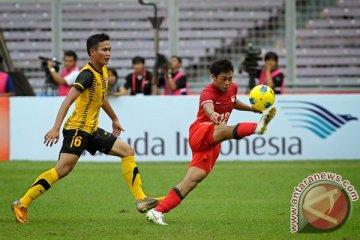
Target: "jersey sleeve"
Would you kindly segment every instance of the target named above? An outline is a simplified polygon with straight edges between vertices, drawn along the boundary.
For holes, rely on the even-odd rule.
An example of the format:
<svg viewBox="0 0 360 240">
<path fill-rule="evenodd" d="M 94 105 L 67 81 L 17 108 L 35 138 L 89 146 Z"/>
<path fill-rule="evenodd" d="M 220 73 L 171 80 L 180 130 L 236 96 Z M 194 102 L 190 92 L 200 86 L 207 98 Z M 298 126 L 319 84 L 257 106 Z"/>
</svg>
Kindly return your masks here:
<svg viewBox="0 0 360 240">
<path fill-rule="evenodd" d="M 76 81 L 71 85 L 76 88 L 81 92 L 82 92 L 86 89 L 90 87 L 93 83 L 94 79 L 94 77 L 93 73 L 89 70 L 84 70 L 77 76 Z"/>
<path fill-rule="evenodd" d="M 214 98 L 212 92 L 210 92 L 210 91 L 206 89 L 202 91 L 200 98 L 200 107 L 201 107 L 206 103 L 211 103 L 213 104 L 214 102 Z"/>
</svg>

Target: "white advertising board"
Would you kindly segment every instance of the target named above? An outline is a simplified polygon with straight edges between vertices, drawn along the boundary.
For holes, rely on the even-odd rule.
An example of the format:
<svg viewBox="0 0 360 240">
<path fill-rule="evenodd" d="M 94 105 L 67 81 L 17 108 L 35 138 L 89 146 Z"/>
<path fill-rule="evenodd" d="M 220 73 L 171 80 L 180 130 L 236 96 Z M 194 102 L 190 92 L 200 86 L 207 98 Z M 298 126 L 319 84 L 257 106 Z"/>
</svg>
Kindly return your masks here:
<svg viewBox="0 0 360 240">
<path fill-rule="evenodd" d="M 223 143 L 219 160 L 283 160 L 360 159 L 360 145 L 358 137 L 360 136 L 360 109 L 358 105 L 360 101 L 360 95 L 355 94 L 337 95 L 291 95 L 277 96 L 276 103 L 278 111 L 266 134 L 261 136 L 257 135 L 238 141 L 228 141 Z M 189 161 L 191 157 L 191 152 L 187 141 L 189 125 L 195 120 L 198 108 L 199 96 L 166 97 L 162 96 L 146 97 L 130 97 L 110 98 L 111 103 L 125 131 L 119 137 L 134 147 L 138 161 Z M 10 160 L 56 160 L 62 143 L 62 139 L 53 147 L 46 147 L 43 143 L 45 134 L 52 126 L 63 98 L 59 97 L 19 97 L 10 99 Z M 247 112 L 241 112 L 234 110 L 230 118 L 229 125 L 234 125 L 239 122 L 257 122 L 260 118 L 259 114 Z M 86 151 L 80 160 L 89 161 L 120 161 L 115 157 L 99 154 L 92 156 Z M 111 132 L 111 121 L 103 111 L 100 116 L 100 122 L 99 127 Z M 238 96 L 243 102 L 248 102 L 247 96 Z"/>
</svg>

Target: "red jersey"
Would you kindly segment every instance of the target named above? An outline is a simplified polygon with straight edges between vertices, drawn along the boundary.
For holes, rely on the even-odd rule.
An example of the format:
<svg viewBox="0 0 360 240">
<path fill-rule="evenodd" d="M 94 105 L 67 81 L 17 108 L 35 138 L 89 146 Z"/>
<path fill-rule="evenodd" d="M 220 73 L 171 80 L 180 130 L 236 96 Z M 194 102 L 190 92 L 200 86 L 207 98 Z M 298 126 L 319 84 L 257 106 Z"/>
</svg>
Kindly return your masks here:
<svg viewBox="0 0 360 240">
<path fill-rule="evenodd" d="M 222 123 L 226 124 L 235 105 L 237 92 L 238 88 L 236 84 L 232 82 L 227 92 L 223 92 L 219 90 L 212 84 L 207 85 L 203 90 L 200 97 L 199 108 L 196 121 L 192 124 L 196 124 L 206 122 L 212 122 L 209 118 L 205 113 L 203 106 L 206 103 L 212 103 L 214 106 L 214 111 L 220 115 L 219 120 Z"/>
</svg>

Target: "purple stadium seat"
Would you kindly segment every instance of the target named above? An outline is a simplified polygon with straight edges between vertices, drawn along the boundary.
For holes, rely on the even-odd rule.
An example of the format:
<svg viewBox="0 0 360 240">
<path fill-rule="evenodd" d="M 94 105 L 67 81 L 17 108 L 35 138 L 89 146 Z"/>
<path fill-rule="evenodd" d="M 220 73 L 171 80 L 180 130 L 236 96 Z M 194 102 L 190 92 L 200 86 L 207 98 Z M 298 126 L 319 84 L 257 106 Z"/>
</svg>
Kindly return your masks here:
<svg viewBox="0 0 360 240">
<path fill-rule="evenodd" d="M 192 20 L 194 21 L 184 21 L 180 22 L 180 29 L 231 29 L 246 29 L 251 28 L 255 26 L 255 22 L 253 21 L 221 21 L 223 22 L 217 21 L 211 21 L 207 20 L 202 21 L 198 21 Z"/>
<path fill-rule="evenodd" d="M 328 29 L 330 29 L 335 28 L 333 29 L 339 28 L 337 29 L 341 28 L 345 29 L 350 28 L 359 29 L 360 27 L 360 21 L 355 19 L 330 19 L 319 19 L 317 20 L 312 20 L 308 22 L 307 26 L 308 28 L 319 29 L 323 28 Z"/>
<path fill-rule="evenodd" d="M 359 75 L 360 73 L 360 69 L 356 67 L 339 67 L 327 68 L 329 67 L 319 68 L 308 67 L 306 68 L 298 68 L 297 72 L 299 77 L 302 76 L 332 76 L 330 77 L 339 76 L 346 76 Z"/>
<path fill-rule="evenodd" d="M 338 0 L 338 6 L 343 7 L 351 7 L 349 8 L 355 7 L 359 7 L 360 5 L 360 1 L 358 0 Z"/>
<path fill-rule="evenodd" d="M 298 39 L 297 42 L 298 46 L 303 47 L 335 47 L 339 46 L 348 47 L 360 47 L 360 42 L 355 38 L 333 38 L 329 37 L 331 38 L 316 38 Z"/>
<path fill-rule="evenodd" d="M 360 56 L 354 57 L 349 57 L 345 55 L 342 57 L 322 57 L 324 56 L 318 57 L 307 57 L 297 58 L 296 62 L 298 66 L 316 66 L 314 65 L 323 66 L 329 66 L 333 65 L 335 66 L 339 66 L 343 65 L 344 66 L 353 65 L 357 65 L 360 61 Z"/>
<path fill-rule="evenodd" d="M 353 29 L 315 29 L 311 30 L 305 29 L 301 30 L 297 30 L 296 35 L 300 38 L 306 38 L 311 37 L 309 38 L 320 37 L 351 37 L 351 38 L 360 36 L 360 30 L 355 28 Z"/>
<path fill-rule="evenodd" d="M 284 0 L 269 0 L 261 1 L 260 5 L 259 2 L 247 0 L 243 0 L 241 1 L 223 1 L 219 2 L 211 1 L 206 2 L 202 1 L 194 1 L 190 2 L 182 1 L 184 2 L 179 1 L 179 5 L 180 9 L 188 9 L 186 10 L 193 9 L 222 9 L 227 8 L 232 9 L 236 7 L 237 8 L 251 8 L 258 9 L 259 7 L 260 6 L 270 8 L 275 7 L 279 7 L 283 4 Z"/>
<path fill-rule="evenodd" d="M 335 18 L 340 17 L 360 17 L 360 6 L 356 6 L 358 7 L 345 8 L 333 7 L 324 9 L 323 13 L 321 14 L 325 17 L 331 17 Z"/>
</svg>

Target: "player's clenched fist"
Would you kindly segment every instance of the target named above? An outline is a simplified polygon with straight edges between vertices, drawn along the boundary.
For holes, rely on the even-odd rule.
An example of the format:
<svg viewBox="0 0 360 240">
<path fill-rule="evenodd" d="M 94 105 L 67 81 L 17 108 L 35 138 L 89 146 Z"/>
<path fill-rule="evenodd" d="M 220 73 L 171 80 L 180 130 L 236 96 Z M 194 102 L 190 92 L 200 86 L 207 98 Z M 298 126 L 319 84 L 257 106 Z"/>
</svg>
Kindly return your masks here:
<svg viewBox="0 0 360 240">
<path fill-rule="evenodd" d="M 45 136 L 44 139 L 44 143 L 47 147 L 50 143 L 50 147 L 54 144 L 55 144 L 58 142 L 59 138 L 59 131 L 53 128 L 52 129 L 51 128 Z"/>
</svg>

